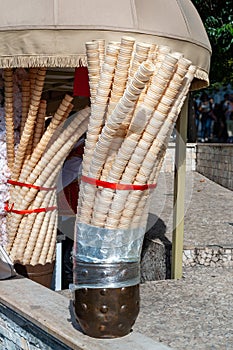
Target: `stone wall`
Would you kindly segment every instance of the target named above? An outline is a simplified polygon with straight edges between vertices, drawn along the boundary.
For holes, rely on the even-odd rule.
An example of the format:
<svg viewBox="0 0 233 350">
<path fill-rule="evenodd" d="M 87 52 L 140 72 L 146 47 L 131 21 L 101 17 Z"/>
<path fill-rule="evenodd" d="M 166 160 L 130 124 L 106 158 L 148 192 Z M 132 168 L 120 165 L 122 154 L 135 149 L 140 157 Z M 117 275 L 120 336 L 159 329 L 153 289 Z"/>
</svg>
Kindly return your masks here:
<svg viewBox="0 0 233 350">
<path fill-rule="evenodd" d="M 0 349 L 3 350 L 56 350 L 71 350 L 71 348 L 63 344 L 55 338 L 50 335 L 42 330 L 29 320 L 21 316 L 16 312 L 12 310 L 8 307 L 1 303 L 0 304 Z"/>
<path fill-rule="evenodd" d="M 233 144 L 197 144 L 197 159 L 196 170 L 204 176 L 228 189 L 233 190 Z"/>
</svg>

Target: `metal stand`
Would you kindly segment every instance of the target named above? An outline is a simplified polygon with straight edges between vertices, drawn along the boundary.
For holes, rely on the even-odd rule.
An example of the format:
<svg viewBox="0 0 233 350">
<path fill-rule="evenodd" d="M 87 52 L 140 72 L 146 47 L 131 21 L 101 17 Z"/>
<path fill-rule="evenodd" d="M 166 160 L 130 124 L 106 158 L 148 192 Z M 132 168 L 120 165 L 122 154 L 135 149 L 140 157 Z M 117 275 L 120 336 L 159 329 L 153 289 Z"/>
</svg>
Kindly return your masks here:
<svg viewBox="0 0 233 350">
<path fill-rule="evenodd" d="M 182 271 L 183 249 L 184 225 L 184 208 L 185 186 L 186 164 L 186 147 L 187 131 L 187 127 L 188 101 L 188 97 L 185 101 L 176 125 L 177 132 L 176 143 L 175 162 L 174 185 L 174 195 L 173 218 L 173 224 L 172 247 L 172 266 L 171 277 L 174 279 L 178 279 L 182 278 Z"/>
</svg>

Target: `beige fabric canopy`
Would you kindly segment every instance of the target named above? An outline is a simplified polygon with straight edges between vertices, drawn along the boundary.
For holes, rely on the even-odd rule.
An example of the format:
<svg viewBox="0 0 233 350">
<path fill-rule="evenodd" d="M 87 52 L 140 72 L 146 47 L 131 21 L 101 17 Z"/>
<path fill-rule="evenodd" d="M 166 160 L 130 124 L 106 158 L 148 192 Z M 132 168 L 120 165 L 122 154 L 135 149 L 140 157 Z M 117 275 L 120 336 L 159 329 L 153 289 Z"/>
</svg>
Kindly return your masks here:
<svg viewBox="0 0 233 350">
<path fill-rule="evenodd" d="M 140 41 L 166 45 L 170 46 L 173 50 L 181 52 L 198 67 L 196 77 L 191 88 L 196 89 L 207 86 L 211 53 L 211 47 L 202 22 L 195 8 L 190 0 L 94 0 L 81 1 L 73 0 L 0 0 L 0 67 L 31 67 L 35 66 L 58 67 L 77 67 L 80 58 L 85 59 L 85 42 L 95 39 L 113 40 L 118 41 L 122 35 L 129 35 Z"/>
</svg>

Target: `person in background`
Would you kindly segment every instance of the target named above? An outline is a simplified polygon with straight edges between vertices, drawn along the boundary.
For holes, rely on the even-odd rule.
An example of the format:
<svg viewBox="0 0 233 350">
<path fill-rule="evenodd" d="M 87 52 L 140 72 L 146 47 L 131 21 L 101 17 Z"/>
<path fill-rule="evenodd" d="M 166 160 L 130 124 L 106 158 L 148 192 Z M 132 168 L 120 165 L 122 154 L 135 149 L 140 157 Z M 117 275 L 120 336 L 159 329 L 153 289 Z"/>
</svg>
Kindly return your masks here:
<svg viewBox="0 0 233 350">
<path fill-rule="evenodd" d="M 228 136 L 229 138 L 233 136 L 233 97 L 232 95 L 228 95 L 226 100 L 224 104 L 223 105 L 223 110 L 225 117 L 226 121 L 227 129 Z"/>
<path fill-rule="evenodd" d="M 201 113 L 201 142 L 208 142 L 211 137 L 211 130 L 213 118 L 213 103 L 206 93 L 203 93 L 200 98 L 200 103 L 198 108 L 200 113 Z"/>
<path fill-rule="evenodd" d="M 221 102 L 222 113 L 223 112 L 227 121 L 229 118 L 228 119 L 230 107 L 230 96 L 227 92 L 227 94 L 224 94 L 224 97 L 222 101 Z"/>
<path fill-rule="evenodd" d="M 196 132 L 196 139 L 199 140 L 200 136 L 201 119 L 201 114 L 199 110 L 199 102 L 200 102 L 198 98 L 193 98 L 193 103 L 195 116 Z"/>
<path fill-rule="evenodd" d="M 220 103 L 216 103 L 214 107 L 214 111 L 213 111 L 216 118 L 215 122 L 214 120 L 213 130 L 213 134 L 214 142 L 218 142 L 223 143 L 227 141 L 228 135 L 227 130 L 226 119 L 224 114 L 222 111 L 222 107 Z"/>
<path fill-rule="evenodd" d="M 73 282 L 73 269 L 72 254 L 74 239 L 74 232 L 77 209 L 79 188 L 80 179 L 81 177 L 82 161 L 85 143 L 85 133 L 75 145 L 67 157 L 63 165 L 63 167 L 58 180 L 57 189 L 58 221 L 58 232 L 64 236 L 62 243 L 62 289 L 66 289 L 69 288 L 69 284 Z"/>
<path fill-rule="evenodd" d="M 230 94 L 226 93 L 223 98 L 219 105 L 219 118 L 221 125 L 219 138 L 219 142 L 228 142 L 230 127 L 229 129 L 230 124 L 229 122 L 230 118 L 230 114 L 229 112 L 231 108 L 230 105 L 230 96 L 232 97 Z M 232 101 L 233 103 L 233 98 Z"/>
</svg>

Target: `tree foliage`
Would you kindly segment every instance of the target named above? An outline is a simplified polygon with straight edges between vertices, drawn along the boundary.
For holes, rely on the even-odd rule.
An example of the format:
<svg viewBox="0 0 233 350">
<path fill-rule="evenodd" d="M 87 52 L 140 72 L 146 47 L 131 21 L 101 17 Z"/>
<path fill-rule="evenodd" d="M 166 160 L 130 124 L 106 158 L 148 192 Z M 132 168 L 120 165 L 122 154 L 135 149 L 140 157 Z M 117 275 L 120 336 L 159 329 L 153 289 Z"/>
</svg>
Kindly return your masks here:
<svg viewBox="0 0 233 350">
<path fill-rule="evenodd" d="M 193 0 L 192 1 L 198 12 L 202 20 L 209 38 L 212 48 L 212 53 L 210 73 L 210 83 L 213 84 L 219 83 L 226 84 L 233 82 L 233 59 L 232 55 L 233 43 L 233 11 L 232 0 Z"/>
</svg>

